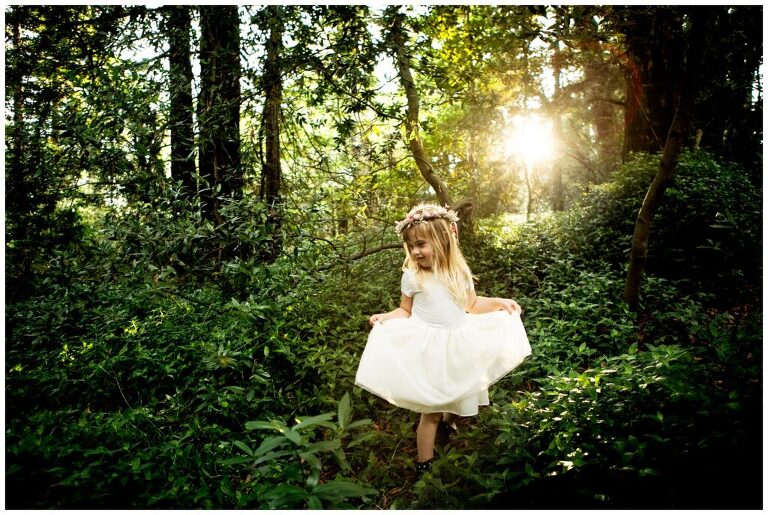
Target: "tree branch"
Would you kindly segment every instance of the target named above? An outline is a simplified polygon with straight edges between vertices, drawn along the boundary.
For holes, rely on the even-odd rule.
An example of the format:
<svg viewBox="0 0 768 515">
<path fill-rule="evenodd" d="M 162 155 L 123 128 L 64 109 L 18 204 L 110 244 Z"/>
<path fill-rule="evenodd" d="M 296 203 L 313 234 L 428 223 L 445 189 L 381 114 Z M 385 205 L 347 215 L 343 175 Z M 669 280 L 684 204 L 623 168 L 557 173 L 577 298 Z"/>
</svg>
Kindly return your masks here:
<svg viewBox="0 0 768 515">
<path fill-rule="evenodd" d="M 405 91 L 407 99 L 406 138 L 418 168 L 424 178 L 432 187 L 442 205 L 450 206 L 454 203 L 446 185 L 437 174 L 432 166 L 419 137 L 419 96 L 410 69 L 410 62 L 405 46 L 405 37 L 400 16 L 395 14 L 390 28 L 389 37 L 392 46 L 391 50 L 395 57 L 396 63 L 402 86 Z"/>
<path fill-rule="evenodd" d="M 357 260 L 375 253 L 386 250 L 393 249 L 403 249 L 403 243 L 390 243 L 371 249 L 366 249 L 345 259 L 346 262 Z M 317 271 L 324 271 L 333 268 L 339 262 L 337 261 L 332 263 L 318 268 Z"/>
</svg>

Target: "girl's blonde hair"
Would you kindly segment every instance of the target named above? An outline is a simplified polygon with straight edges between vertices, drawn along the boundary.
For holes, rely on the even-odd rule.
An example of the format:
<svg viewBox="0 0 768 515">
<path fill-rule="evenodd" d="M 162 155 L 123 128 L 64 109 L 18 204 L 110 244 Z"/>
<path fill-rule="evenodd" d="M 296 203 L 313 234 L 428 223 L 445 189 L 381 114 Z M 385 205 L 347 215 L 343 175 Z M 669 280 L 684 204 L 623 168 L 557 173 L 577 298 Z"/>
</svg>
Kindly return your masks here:
<svg viewBox="0 0 768 515">
<path fill-rule="evenodd" d="M 451 225 L 455 223 L 442 218 L 432 218 L 408 226 L 401 232 L 404 241 L 405 257 L 402 270 L 412 270 L 416 276 L 417 280 L 421 285 L 426 273 L 425 270 L 419 266 L 418 262 L 412 259 L 409 252 L 407 239 L 409 234 L 413 234 L 418 239 L 422 239 L 431 243 L 432 257 L 432 263 L 431 272 L 435 278 L 446 287 L 456 303 L 463 308 L 467 306 L 473 278 L 469 267 L 459 247 L 457 235 L 452 229 Z"/>
</svg>

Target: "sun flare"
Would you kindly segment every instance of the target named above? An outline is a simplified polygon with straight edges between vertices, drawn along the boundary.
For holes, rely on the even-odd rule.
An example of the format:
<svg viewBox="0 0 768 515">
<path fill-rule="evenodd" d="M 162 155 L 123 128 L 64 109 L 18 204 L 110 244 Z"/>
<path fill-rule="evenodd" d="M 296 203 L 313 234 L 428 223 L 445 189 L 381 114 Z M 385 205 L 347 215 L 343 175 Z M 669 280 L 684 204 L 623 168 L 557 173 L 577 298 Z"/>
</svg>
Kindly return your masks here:
<svg viewBox="0 0 768 515">
<path fill-rule="evenodd" d="M 509 129 L 509 134 L 507 142 L 507 151 L 510 156 L 516 156 L 522 159 L 527 167 L 531 167 L 544 162 L 553 156 L 556 144 L 551 122 L 541 117 L 535 116 L 523 116 L 517 115 L 512 120 L 512 125 Z"/>
</svg>

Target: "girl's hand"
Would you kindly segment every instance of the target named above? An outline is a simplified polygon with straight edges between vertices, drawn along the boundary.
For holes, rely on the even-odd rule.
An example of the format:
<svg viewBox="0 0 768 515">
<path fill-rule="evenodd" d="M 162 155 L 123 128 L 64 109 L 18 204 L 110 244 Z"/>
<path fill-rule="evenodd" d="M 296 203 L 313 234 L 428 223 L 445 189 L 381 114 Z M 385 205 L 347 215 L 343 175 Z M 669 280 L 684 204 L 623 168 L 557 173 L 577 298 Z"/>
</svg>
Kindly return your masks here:
<svg viewBox="0 0 768 515">
<path fill-rule="evenodd" d="M 401 294 L 401 305 L 397 308 L 387 313 L 381 313 L 373 315 L 369 318 L 369 322 L 372 326 L 377 323 L 383 324 L 386 320 L 400 318 L 410 317 L 413 300 L 404 294 Z"/>
<path fill-rule="evenodd" d="M 382 323 L 385 321 L 385 313 L 378 313 L 380 314 L 376 314 L 372 315 L 369 319 L 370 326 L 374 326 L 377 322 Z"/>
<path fill-rule="evenodd" d="M 498 301 L 500 305 L 501 309 L 505 310 L 511 314 L 515 313 L 520 314 L 522 310 L 519 304 L 515 300 L 511 299 L 500 298 Z"/>
</svg>

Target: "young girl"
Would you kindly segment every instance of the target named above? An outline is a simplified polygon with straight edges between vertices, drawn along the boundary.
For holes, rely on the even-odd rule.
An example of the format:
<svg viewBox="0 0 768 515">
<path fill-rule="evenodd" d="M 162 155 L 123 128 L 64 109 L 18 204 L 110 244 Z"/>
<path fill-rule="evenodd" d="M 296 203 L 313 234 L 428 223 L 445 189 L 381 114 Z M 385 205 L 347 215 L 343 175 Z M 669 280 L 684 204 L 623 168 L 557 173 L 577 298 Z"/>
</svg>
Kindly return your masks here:
<svg viewBox="0 0 768 515">
<path fill-rule="evenodd" d="M 436 205 L 422 204 L 412 209 L 395 228 L 404 240 L 405 254 L 401 284 L 401 303 L 396 310 L 370 316 L 372 328 L 357 371 L 355 384 L 397 406 L 421 413 L 417 434 L 418 470 L 429 470 L 434 456 L 435 437 L 439 426 L 449 432 L 455 431 L 454 421 L 460 416 L 477 415 L 479 405 L 489 405 L 488 388 L 521 363 L 531 350 L 520 316 L 521 307 L 512 299 L 478 297 L 474 290 L 472 274 L 458 246 L 456 212 Z"/>
</svg>

